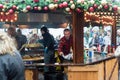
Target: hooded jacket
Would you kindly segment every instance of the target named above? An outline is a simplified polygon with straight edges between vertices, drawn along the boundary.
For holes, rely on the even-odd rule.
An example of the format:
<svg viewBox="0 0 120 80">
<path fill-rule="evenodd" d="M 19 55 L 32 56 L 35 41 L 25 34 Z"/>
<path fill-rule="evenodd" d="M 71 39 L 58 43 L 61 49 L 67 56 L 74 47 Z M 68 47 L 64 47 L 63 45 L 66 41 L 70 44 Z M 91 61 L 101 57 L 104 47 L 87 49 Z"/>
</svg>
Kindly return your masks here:
<svg viewBox="0 0 120 80">
<path fill-rule="evenodd" d="M 24 64 L 22 60 L 21 55 L 17 52 L 15 52 L 15 55 L 11 55 L 7 53 L 5 54 L 0 54 L 0 80 L 25 80 L 24 73 Z"/>
</svg>

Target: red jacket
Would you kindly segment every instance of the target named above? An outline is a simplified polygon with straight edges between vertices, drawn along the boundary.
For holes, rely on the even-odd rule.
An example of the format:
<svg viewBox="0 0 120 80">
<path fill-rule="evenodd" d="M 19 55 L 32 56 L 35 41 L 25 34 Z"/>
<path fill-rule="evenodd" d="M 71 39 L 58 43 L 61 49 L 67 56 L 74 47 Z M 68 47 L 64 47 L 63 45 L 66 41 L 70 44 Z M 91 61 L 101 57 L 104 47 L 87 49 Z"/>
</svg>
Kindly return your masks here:
<svg viewBox="0 0 120 80">
<path fill-rule="evenodd" d="M 66 40 L 66 38 L 64 37 L 61 38 L 59 44 L 58 49 L 58 53 L 63 52 L 65 56 L 66 55 L 70 53 L 70 48 L 73 47 L 73 39 L 71 35 L 69 39 L 70 40 Z"/>
</svg>

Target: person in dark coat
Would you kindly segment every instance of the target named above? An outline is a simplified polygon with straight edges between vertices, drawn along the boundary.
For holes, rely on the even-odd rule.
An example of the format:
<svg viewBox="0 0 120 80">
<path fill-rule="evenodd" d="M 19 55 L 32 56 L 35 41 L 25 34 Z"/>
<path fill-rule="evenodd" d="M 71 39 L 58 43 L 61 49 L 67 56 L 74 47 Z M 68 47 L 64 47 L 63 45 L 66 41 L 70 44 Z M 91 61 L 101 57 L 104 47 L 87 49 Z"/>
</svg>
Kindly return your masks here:
<svg viewBox="0 0 120 80">
<path fill-rule="evenodd" d="M 22 60 L 21 56 L 17 50 L 13 40 L 11 37 L 9 37 L 7 33 L 1 32 L 0 33 L 0 80 L 25 80 L 24 72 L 25 66 L 24 68 L 24 64 Z"/>
<path fill-rule="evenodd" d="M 25 35 L 23 35 L 20 29 L 17 30 L 17 34 L 16 38 L 18 46 L 18 50 L 20 51 L 21 55 L 24 55 L 25 53 L 25 47 L 23 45 L 27 43 L 27 39 Z"/>
<path fill-rule="evenodd" d="M 44 52 L 44 63 L 47 64 L 53 64 L 54 62 L 54 45 L 55 43 L 54 38 L 49 32 L 46 26 L 43 26 L 41 29 L 41 31 L 43 38 Z M 44 68 L 44 72 L 49 72 L 54 71 L 54 67 L 50 67 L 46 66 Z"/>
<path fill-rule="evenodd" d="M 19 28 L 16 33 L 16 29 L 13 27 L 9 27 L 7 31 L 8 35 L 12 38 L 14 39 L 14 43 L 16 44 L 17 48 L 20 52 L 21 55 L 25 54 L 25 48 L 23 46 L 27 41 L 27 39 L 25 35 L 22 35 L 21 30 Z"/>
</svg>

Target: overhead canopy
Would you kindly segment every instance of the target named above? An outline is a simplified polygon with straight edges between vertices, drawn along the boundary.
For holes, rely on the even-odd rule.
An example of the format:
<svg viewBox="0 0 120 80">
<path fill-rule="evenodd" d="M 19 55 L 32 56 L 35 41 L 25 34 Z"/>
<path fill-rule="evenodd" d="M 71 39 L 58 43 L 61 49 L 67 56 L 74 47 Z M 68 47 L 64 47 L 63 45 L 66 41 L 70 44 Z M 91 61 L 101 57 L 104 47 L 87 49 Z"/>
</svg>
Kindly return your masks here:
<svg viewBox="0 0 120 80">
<path fill-rule="evenodd" d="M 118 11 L 119 7 L 118 4 L 119 6 L 118 2 L 115 2 L 115 0 L 4 0 L 6 1 L 2 0 L 0 2 L 0 10 L 4 12 L 14 13 L 15 12 L 22 12 L 26 13 L 27 12 L 46 12 L 51 11 L 62 10 L 68 13 L 70 13 L 72 9 L 73 10 L 74 10 L 78 12 L 79 13 L 83 11 L 88 11 L 92 12 L 97 11 L 107 11 L 114 12 Z"/>
<path fill-rule="evenodd" d="M 26 25 L 30 27 L 28 28 L 40 28 L 41 25 L 45 25 L 49 27 L 50 28 L 58 28 L 62 27 L 62 24 L 67 23 L 69 23 L 69 19 L 68 18 L 72 16 L 70 15 L 63 14 L 61 13 L 62 14 L 54 13 L 19 13 L 18 16 L 18 20 L 14 22 L 12 22 L 13 25 Z M 9 22 L 5 22 L 8 24 L 11 24 L 11 22 L 7 21 Z"/>
</svg>

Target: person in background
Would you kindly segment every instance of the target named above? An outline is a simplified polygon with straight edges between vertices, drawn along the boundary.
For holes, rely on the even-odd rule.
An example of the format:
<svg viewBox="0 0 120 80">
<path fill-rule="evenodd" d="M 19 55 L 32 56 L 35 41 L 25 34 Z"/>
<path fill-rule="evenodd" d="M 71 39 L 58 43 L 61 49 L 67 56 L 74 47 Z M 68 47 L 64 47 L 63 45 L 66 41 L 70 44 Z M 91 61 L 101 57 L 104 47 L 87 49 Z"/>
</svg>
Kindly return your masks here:
<svg viewBox="0 0 120 80">
<path fill-rule="evenodd" d="M 7 30 L 8 35 L 14 40 L 14 44 L 15 44 L 17 48 L 18 46 L 18 44 L 16 43 L 18 43 L 16 39 L 17 37 L 17 35 L 15 27 L 9 27 Z"/>
<path fill-rule="evenodd" d="M 22 50 L 22 46 L 27 42 L 27 38 L 24 36 L 22 34 L 20 29 L 17 30 L 17 33 L 15 27 L 9 27 L 7 31 L 8 35 L 13 39 L 15 44 L 16 44 L 17 49 L 19 50 L 21 55 L 24 54 L 24 47 Z"/>
<path fill-rule="evenodd" d="M 104 46 L 105 46 L 104 43 L 104 38 L 103 40 L 104 34 L 103 33 L 101 34 L 99 34 L 99 36 L 98 40 L 99 44 L 97 48 L 98 50 L 98 52 L 103 52 Z"/>
<path fill-rule="evenodd" d="M 68 29 L 64 29 L 64 33 L 63 31 L 64 36 L 60 39 L 58 47 L 58 52 L 60 56 L 61 60 L 62 63 L 65 59 L 68 60 L 72 60 L 73 58 L 72 50 L 71 50 L 73 47 L 73 39 L 71 33 L 72 32 Z"/>
<path fill-rule="evenodd" d="M 47 64 L 53 64 L 54 62 L 54 45 L 55 43 L 54 38 L 49 32 L 47 27 L 46 26 L 42 26 L 41 29 L 41 31 L 43 38 L 44 52 L 44 63 Z M 45 66 L 44 68 L 44 72 L 50 72 L 54 71 L 54 67 L 49 66 L 51 67 Z"/>
<path fill-rule="evenodd" d="M 99 43 L 99 40 L 98 33 L 93 33 L 93 35 L 89 44 L 89 47 L 93 47 L 93 46 L 97 47 Z"/>
<path fill-rule="evenodd" d="M 31 36 L 29 44 L 30 43 L 38 43 L 39 39 L 39 36 L 35 33 Z"/>
<path fill-rule="evenodd" d="M 118 47 L 120 44 L 120 29 L 118 29 L 117 32 L 116 43 Z"/>
<path fill-rule="evenodd" d="M 107 30 L 103 39 L 104 41 L 104 45 L 109 46 L 107 45 L 111 45 L 111 31 L 109 29 L 108 32 Z"/>
<path fill-rule="evenodd" d="M 0 80 L 25 80 L 24 72 L 25 66 L 24 68 L 24 64 L 22 60 L 21 56 L 18 51 L 17 52 L 16 45 L 15 46 L 14 42 L 12 38 L 8 36 L 8 34 L 4 32 L 0 32 Z"/>
<path fill-rule="evenodd" d="M 104 52 L 109 53 L 111 53 L 111 30 L 109 30 L 105 32 L 105 35 L 103 39 L 104 41 Z"/>
<path fill-rule="evenodd" d="M 17 31 L 17 38 L 16 36 L 18 44 L 18 49 L 22 55 L 25 54 L 25 47 L 23 45 L 27 43 L 27 39 L 25 35 L 24 36 L 19 28 Z"/>
</svg>

